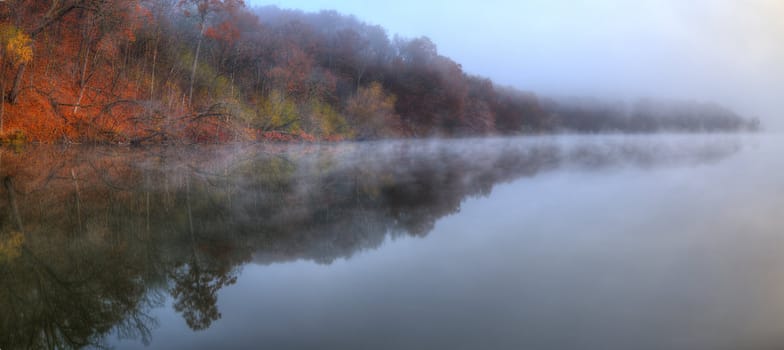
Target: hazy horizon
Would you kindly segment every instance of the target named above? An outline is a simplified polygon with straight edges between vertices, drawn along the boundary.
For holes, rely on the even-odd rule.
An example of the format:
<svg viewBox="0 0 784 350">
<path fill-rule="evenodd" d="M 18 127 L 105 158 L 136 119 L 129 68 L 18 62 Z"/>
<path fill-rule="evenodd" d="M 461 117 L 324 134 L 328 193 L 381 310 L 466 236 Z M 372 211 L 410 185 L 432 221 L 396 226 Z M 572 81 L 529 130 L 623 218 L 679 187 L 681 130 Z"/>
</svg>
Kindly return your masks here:
<svg viewBox="0 0 784 350">
<path fill-rule="evenodd" d="M 500 85 L 507 85 L 546 96 L 590 96 L 607 99 L 633 99 L 643 97 L 707 101 L 720 103 L 747 117 L 759 117 L 768 130 L 781 129 L 784 125 L 777 115 L 784 105 L 777 95 L 784 87 L 784 48 L 777 42 L 784 26 L 776 21 L 776 15 L 784 12 L 784 4 L 773 0 L 753 0 L 741 3 L 725 0 L 680 2 L 675 0 L 626 2 L 621 0 L 571 1 L 563 0 L 518 2 L 499 0 L 484 1 L 480 4 L 466 1 L 437 1 L 427 2 L 402 0 L 390 5 L 353 0 L 337 1 L 313 0 L 267 1 L 247 0 L 248 6 L 275 6 L 306 11 L 332 10 L 356 16 L 359 20 L 383 26 L 391 36 L 398 34 L 404 37 L 428 36 L 437 45 L 440 53 L 462 64 L 466 72 L 490 78 Z"/>
</svg>

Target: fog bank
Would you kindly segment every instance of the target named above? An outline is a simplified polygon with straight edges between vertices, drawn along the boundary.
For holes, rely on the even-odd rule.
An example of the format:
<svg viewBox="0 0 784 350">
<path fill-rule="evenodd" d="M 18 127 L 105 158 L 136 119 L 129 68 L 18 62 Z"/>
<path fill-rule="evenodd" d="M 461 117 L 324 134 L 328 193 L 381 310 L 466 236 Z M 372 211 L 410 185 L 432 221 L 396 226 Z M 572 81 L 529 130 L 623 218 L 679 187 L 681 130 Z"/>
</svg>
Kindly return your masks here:
<svg viewBox="0 0 784 350">
<path fill-rule="evenodd" d="M 644 0 L 632 2 L 617 0 L 572 1 L 562 0 L 521 2 L 504 0 L 490 0 L 479 3 L 467 1 L 397 1 L 394 5 L 354 0 L 336 1 L 314 0 L 267 1 L 251 0 L 249 6 L 274 5 L 311 11 L 334 9 L 383 26 L 393 33 L 409 37 L 427 35 L 437 44 L 441 53 L 461 63 L 467 72 L 486 76 L 501 84 L 506 84 L 548 96 L 590 96 L 615 99 L 634 99 L 640 97 L 669 98 L 718 102 L 748 116 L 761 118 L 767 129 L 782 129 L 784 123 L 779 116 L 784 104 L 777 95 L 784 87 L 784 46 L 779 44 L 784 27 L 777 19 L 784 11 L 784 3 L 774 0 L 753 0 L 741 2 L 725 0 L 711 1 Z"/>
</svg>

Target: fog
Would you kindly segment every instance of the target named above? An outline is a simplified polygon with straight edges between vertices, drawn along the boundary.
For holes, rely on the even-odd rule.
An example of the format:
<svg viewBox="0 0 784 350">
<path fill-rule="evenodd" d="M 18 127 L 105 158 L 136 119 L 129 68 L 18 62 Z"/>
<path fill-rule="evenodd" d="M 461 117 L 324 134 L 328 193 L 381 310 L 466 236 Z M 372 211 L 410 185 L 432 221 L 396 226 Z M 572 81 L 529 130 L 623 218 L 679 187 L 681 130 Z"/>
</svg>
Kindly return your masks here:
<svg viewBox="0 0 784 350">
<path fill-rule="evenodd" d="M 332 9 L 387 28 L 390 35 L 399 34 L 405 37 L 428 36 L 438 45 L 440 53 L 462 64 L 467 72 L 492 78 L 495 82 L 534 92 L 544 96 L 593 96 L 606 99 L 669 98 L 718 102 L 748 117 L 760 117 L 768 130 L 784 128 L 784 122 L 778 115 L 784 104 L 777 94 L 784 89 L 784 48 L 779 44 L 784 25 L 776 19 L 784 12 L 784 3 L 776 0 L 716 1 L 641 0 L 632 2 L 620 0 L 575 1 L 565 0 L 537 0 L 531 1 L 489 0 L 481 2 L 457 1 L 426 1 L 402 0 L 387 4 L 381 2 L 308 0 L 266 1 L 248 0 L 250 6 L 274 5 L 311 11 Z"/>
<path fill-rule="evenodd" d="M 35 146 L 0 153 L 0 281 L 0 310 L 10 310 L 0 320 L 0 345 L 4 348 L 90 348 L 149 349 L 256 349 L 261 345 L 276 349 L 528 349 L 737 349 L 741 343 L 755 349 L 780 344 L 782 306 L 778 278 L 784 265 L 780 233 L 784 166 L 781 141 L 770 135 L 661 135 L 537 136 L 443 140 L 413 140 L 323 144 L 248 144 L 181 147 Z"/>
</svg>

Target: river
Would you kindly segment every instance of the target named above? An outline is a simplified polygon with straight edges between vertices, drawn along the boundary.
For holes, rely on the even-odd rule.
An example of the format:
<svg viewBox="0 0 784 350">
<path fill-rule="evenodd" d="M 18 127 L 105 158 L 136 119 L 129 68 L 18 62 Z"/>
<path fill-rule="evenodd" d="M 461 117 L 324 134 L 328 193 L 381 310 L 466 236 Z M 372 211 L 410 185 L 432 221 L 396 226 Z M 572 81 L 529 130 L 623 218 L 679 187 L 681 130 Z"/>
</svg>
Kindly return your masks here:
<svg viewBox="0 0 784 350">
<path fill-rule="evenodd" d="M 675 349 L 777 349 L 784 346 L 784 224 L 784 139 L 776 135 L 597 135 L 296 145 L 239 145 L 137 148 L 33 146 L 0 150 L 0 349 L 111 347 L 119 349 Z"/>
</svg>

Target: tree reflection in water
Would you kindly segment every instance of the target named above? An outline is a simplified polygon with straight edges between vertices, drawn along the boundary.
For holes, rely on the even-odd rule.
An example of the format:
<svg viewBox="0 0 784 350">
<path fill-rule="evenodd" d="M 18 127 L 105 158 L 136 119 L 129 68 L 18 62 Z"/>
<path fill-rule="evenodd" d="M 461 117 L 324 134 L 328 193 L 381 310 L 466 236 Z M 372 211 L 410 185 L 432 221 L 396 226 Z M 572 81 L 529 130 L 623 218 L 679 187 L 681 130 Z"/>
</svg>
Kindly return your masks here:
<svg viewBox="0 0 784 350">
<path fill-rule="evenodd" d="M 221 317 L 217 304 L 220 289 L 236 282 L 240 267 L 250 262 L 266 264 L 306 259 L 327 265 L 338 258 L 348 258 L 358 251 L 377 248 L 391 235 L 427 236 L 438 219 L 460 210 L 461 203 L 468 197 L 489 194 L 494 185 L 562 167 L 593 170 L 624 166 L 648 166 L 702 163 L 723 159 L 739 150 L 739 143 L 729 140 L 706 142 L 660 142 L 619 139 L 611 142 L 553 140 L 534 138 L 527 140 L 505 140 L 379 143 L 324 146 L 277 146 L 273 145 L 132 149 L 104 148 L 66 148 L 36 146 L 20 151 L 0 150 L 0 178 L 4 179 L 0 204 L 0 333 L 1 349 L 102 347 L 107 336 L 114 334 L 148 343 L 156 322 L 149 314 L 171 296 L 174 306 L 192 330 L 204 330 Z"/>
</svg>

